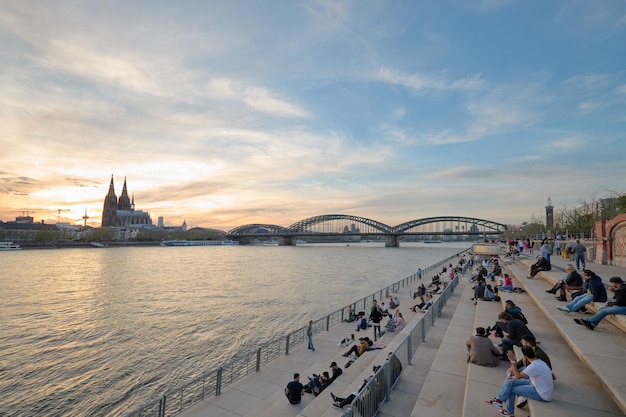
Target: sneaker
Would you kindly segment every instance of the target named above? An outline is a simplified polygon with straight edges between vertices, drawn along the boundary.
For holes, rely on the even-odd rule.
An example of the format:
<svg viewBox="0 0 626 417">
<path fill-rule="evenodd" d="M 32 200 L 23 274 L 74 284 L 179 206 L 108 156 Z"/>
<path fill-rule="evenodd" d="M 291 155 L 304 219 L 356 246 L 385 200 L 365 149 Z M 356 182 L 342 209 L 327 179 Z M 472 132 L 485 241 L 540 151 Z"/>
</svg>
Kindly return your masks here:
<svg viewBox="0 0 626 417">
<path fill-rule="evenodd" d="M 336 401 L 336 396 L 335 394 L 331 392 L 332 393 L 330 393 L 333 400 L 334 401 Z"/>
<path fill-rule="evenodd" d="M 561 311 L 568 313 L 570 313 L 570 311 L 567 307 L 563 306 L 557 306 L 556 308 Z"/>
<path fill-rule="evenodd" d="M 528 402 L 526 397 L 520 396 L 519 395 L 518 400 L 516 407 L 522 409 L 520 408 L 524 408 L 527 404 Z"/>
<path fill-rule="evenodd" d="M 573 321 L 580 325 L 584 325 L 586 327 L 590 330 L 594 330 L 595 326 L 588 321 L 584 319 L 577 318 Z"/>
<path fill-rule="evenodd" d="M 495 398 L 491 400 L 486 400 L 485 403 L 499 409 L 501 409 L 503 405 L 502 401 L 497 398 Z"/>
<path fill-rule="evenodd" d="M 503 416 L 511 417 L 515 417 L 514 416 L 513 414 L 509 414 L 506 410 L 501 409 L 497 411 L 499 412 L 498 413 Z"/>
</svg>

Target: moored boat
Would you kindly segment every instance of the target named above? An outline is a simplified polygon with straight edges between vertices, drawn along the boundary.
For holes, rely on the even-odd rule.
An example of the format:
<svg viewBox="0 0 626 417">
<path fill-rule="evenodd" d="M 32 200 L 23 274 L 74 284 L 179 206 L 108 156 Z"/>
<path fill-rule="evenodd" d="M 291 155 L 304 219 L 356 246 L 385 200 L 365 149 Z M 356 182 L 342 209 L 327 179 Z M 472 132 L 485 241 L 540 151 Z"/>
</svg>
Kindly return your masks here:
<svg viewBox="0 0 626 417">
<path fill-rule="evenodd" d="M 0 251 L 20 250 L 22 249 L 20 245 L 13 242 L 7 241 L 2 241 L 4 242 L 0 242 Z"/>
</svg>

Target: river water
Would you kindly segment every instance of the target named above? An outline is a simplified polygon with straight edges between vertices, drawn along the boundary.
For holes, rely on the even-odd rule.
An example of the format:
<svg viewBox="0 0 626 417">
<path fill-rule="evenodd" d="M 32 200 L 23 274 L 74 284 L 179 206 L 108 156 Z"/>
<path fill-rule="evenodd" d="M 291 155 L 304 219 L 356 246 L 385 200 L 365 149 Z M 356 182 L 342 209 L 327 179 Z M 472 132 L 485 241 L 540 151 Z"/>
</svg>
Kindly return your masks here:
<svg viewBox="0 0 626 417">
<path fill-rule="evenodd" d="M 264 342 L 304 326 L 309 319 L 317 319 L 371 293 L 468 247 L 469 243 L 419 244 L 403 243 L 401 248 L 385 248 L 382 243 L 310 244 L 293 247 L 263 246 L 161 247 L 43 250 L 26 250 L 0 253 L 0 416 L 118 416 L 126 414 L 171 389 L 226 361 L 242 350 L 250 350 Z"/>
</svg>

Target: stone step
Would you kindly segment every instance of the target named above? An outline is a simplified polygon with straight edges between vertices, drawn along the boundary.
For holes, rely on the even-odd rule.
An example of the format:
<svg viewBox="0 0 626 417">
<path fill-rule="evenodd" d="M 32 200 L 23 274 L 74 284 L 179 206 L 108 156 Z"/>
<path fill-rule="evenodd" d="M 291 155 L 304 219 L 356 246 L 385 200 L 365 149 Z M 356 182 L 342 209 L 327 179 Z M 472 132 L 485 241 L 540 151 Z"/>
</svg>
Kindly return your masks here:
<svg viewBox="0 0 626 417">
<path fill-rule="evenodd" d="M 468 329 L 471 329 L 474 323 L 474 304 L 469 300 L 473 295 L 473 291 L 467 281 L 467 276 L 462 278 L 465 282 L 457 287 L 457 293 L 461 294 L 458 302 L 444 336 L 434 356 L 431 367 L 411 413 L 411 417 L 427 417 L 460 416 L 462 412 L 464 393 L 467 375 L 466 351 L 464 343 L 468 336 Z"/>
</svg>

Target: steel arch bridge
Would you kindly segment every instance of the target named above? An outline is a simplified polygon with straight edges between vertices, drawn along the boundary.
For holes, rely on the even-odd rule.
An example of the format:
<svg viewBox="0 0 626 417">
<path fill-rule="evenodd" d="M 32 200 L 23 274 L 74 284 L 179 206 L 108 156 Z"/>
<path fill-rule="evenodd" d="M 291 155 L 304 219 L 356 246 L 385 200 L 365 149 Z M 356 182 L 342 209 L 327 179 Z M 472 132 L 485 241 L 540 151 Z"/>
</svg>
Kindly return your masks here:
<svg viewBox="0 0 626 417">
<path fill-rule="evenodd" d="M 378 221 L 358 216 L 339 214 L 328 214 L 306 218 L 286 227 L 268 224 L 252 224 L 240 226 L 229 231 L 226 235 L 231 239 L 239 240 L 242 244 L 247 239 L 266 237 L 276 237 L 282 240 L 282 244 L 294 245 L 297 237 L 333 236 L 337 237 L 366 236 L 385 237 L 387 246 L 398 246 L 398 237 L 403 236 L 443 236 L 496 235 L 507 231 L 507 225 L 488 220 L 461 216 L 443 216 L 431 217 L 413 220 L 395 226 L 391 226 Z"/>
</svg>

